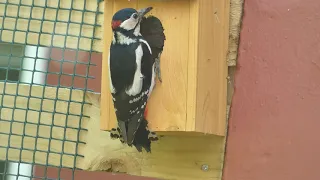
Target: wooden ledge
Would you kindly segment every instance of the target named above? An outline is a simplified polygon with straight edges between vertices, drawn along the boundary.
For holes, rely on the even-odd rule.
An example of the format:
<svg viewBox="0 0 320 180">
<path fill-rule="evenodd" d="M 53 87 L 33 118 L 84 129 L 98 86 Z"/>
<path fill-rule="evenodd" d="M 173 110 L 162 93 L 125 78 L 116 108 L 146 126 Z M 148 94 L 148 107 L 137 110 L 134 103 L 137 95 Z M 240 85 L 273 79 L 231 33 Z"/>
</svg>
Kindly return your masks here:
<svg viewBox="0 0 320 180">
<path fill-rule="evenodd" d="M 0 82 L 0 103 L 3 99 L 3 103 L 0 109 L 1 113 L 0 128 L 0 160 L 20 161 L 30 163 L 36 163 L 45 165 L 48 157 L 48 163 L 53 166 L 74 167 L 92 171 L 105 171 L 120 172 L 135 175 L 160 178 L 161 179 L 180 179 L 191 180 L 195 179 L 212 180 L 217 180 L 221 178 L 224 150 L 225 138 L 220 136 L 183 133 L 166 135 L 157 142 L 152 144 L 152 153 L 139 153 L 134 149 L 121 144 L 118 140 L 110 140 L 108 131 L 100 131 L 100 94 L 90 93 L 85 93 L 79 90 L 73 90 L 62 88 L 43 87 L 39 86 L 19 85 L 18 93 L 20 96 L 11 96 L 16 94 L 17 84 L 6 84 L 5 95 L 3 92 L 4 84 Z M 91 118 L 83 118 L 79 127 L 79 118 L 70 115 L 66 122 L 66 117 L 60 113 L 66 113 L 69 102 L 63 101 L 69 99 L 71 92 L 73 101 L 82 101 L 84 95 L 89 105 L 84 105 L 83 114 Z M 70 103 L 69 111 L 75 114 L 81 115 L 80 107 L 82 103 Z M 42 96 L 42 91 L 45 91 L 45 99 L 42 105 L 38 98 Z M 56 108 L 57 113 L 53 113 L 53 108 L 55 103 L 60 105 L 60 108 Z M 210 168 L 205 172 L 201 168 L 205 163 Z M 14 135 L 8 136 L 11 123 Z M 67 141 L 62 141 L 65 132 L 63 127 L 66 127 L 66 137 Z M 7 149 L 2 147 L 8 147 L 8 139 L 10 137 L 10 147 L 7 154 Z M 31 88 L 31 97 L 23 97 L 20 95 L 28 95 Z M 49 141 L 50 131 L 55 139 Z M 58 98 L 63 100 L 48 100 L 48 98 Z M 46 111 L 39 114 L 37 111 L 41 109 Z M 30 102 L 28 111 L 22 109 L 27 109 L 28 101 Z M 87 131 L 83 130 L 77 130 L 71 128 L 87 129 Z M 86 143 L 74 142 L 78 139 Z M 19 157 L 21 150 L 28 148 L 28 150 L 22 150 L 21 157 Z M 63 151 L 68 154 L 59 155 Z M 49 156 L 47 154 L 50 143 Z M 23 141 L 23 148 L 20 146 Z M 35 162 L 32 161 L 35 156 Z M 62 164 L 59 163 L 62 158 Z M 16 102 L 14 107 L 15 98 Z M 76 161 L 74 166 L 75 157 Z"/>
</svg>

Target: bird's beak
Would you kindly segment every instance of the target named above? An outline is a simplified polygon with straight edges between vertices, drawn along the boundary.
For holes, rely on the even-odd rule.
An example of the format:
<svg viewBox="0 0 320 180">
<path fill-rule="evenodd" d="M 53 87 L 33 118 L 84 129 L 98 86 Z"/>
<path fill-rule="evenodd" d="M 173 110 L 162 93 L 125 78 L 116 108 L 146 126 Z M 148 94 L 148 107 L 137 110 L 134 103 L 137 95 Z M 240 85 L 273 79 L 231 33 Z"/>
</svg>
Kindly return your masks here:
<svg viewBox="0 0 320 180">
<path fill-rule="evenodd" d="M 145 8 L 138 10 L 138 14 L 140 19 L 146 14 L 152 10 L 154 8 L 152 7 L 148 7 L 146 8 Z"/>
</svg>

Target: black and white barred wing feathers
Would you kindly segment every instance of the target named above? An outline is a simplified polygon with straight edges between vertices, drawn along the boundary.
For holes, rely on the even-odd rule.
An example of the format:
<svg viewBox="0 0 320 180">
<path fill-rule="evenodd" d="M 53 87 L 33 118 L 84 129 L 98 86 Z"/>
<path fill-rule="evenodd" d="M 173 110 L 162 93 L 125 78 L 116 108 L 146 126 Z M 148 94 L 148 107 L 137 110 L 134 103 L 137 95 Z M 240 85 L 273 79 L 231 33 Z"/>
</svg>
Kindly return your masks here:
<svg viewBox="0 0 320 180">
<path fill-rule="evenodd" d="M 118 122 L 118 126 L 120 129 L 122 137 L 124 142 L 128 143 L 129 145 L 133 143 L 135 136 L 141 122 L 144 118 L 144 114 L 148 97 L 149 91 L 154 78 L 152 74 L 153 74 L 151 60 L 151 53 L 147 43 L 141 42 L 137 47 L 135 56 L 136 60 L 136 66 L 132 83 L 128 87 L 124 88 L 117 92 L 112 94 Z"/>
<path fill-rule="evenodd" d="M 134 96 L 131 96 L 124 92 L 113 94 L 114 104 L 115 109 L 116 107 L 116 114 L 118 122 L 118 127 L 120 128 L 121 138 L 122 136 L 124 142 L 131 144 L 133 143 L 136 132 L 141 122 L 144 118 L 144 112 L 146 107 L 146 103 L 148 96 L 148 89 L 143 87 L 141 93 L 138 94 Z"/>
<path fill-rule="evenodd" d="M 141 36 L 133 39 L 131 43 L 127 43 L 125 47 L 117 44 L 111 45 L 112 51 L 110 65 L 109 64 L 112 80 L 111 87 L 114 105 L 118 122 L 118 129 L 112 131 L 117 131 L 120 133 L 114 132 L 111 133 L 111 137 L 119 137 L 121 141 L 128 144 L 129 146 L 134 145 L 139 152 L 143 148 L 150 152 L 151 152 L 151 140 L 157 140 L 156 135 L 152 132 L 149 131 L 147 126 L 148 122 L 145 118 L 145 113 L 147 102 L 155 84 L 156 74 L 161 82 L 160 67 L 160 57 L 164 46 L 165 36 L 163 32 L 164 30 L 159 19 L 153 16 L 150 16 L 141 20 L 140 29 Z"/>
</svg>

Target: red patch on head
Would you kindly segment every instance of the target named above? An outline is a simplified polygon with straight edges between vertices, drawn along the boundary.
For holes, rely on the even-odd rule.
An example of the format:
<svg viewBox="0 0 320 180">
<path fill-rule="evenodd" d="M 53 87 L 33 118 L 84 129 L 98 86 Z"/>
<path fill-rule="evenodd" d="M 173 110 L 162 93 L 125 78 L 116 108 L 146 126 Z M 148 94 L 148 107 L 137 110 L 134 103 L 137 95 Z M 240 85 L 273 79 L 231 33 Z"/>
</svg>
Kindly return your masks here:
<svg viewBox="0 0 320 180">
<path fill-rule="evenodd" d="M 112 20 L 111 26 L 112 24 L 112 29 L 114 29 L 118 28 L 121 24 L 122 22 L 119 20 L 114 20 L 113 22 Z"/>
</svg>

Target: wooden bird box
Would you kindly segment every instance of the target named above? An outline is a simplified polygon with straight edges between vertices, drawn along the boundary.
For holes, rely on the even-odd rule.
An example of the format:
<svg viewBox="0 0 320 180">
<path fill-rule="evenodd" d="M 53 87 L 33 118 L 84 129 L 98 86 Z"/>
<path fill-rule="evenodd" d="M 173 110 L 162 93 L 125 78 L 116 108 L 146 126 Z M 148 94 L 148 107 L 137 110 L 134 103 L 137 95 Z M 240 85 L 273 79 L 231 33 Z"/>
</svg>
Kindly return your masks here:
<svg viewBox="0 0 320 180">
<path fill-rule="evenodd" d="M 226 123 L 227 89 L 227 73 L 228 69 L 226 59 L 228 46 L 229 24 L 229 1 L 219 0 L 118 0 L 105 0 L 105 6 L 104 41 L 105 45 L 104 50 L 102 71 L 101 122 L 101 129 L 108 130 L 116 126 L 116 119 L 109 89 L 109 80 L 107 66 L 107 61 L 109 50 L 109 46 L 112 39 L 112 33 L 110 25 L 113 14 L 118 10 L 127 7 L 131 7 L 137 9 L 152 6 L 153 10 L 148 14 L 157 16 L 161 20 L 165 30 L 166 39 L 163 53 L 161 57 L 162 84 L 158 81 L 148 104 L 148 114 L 149 128 L 154 131 L 161 132 L 173 131 L 198 132 L 225 136 Z"/>
</svg>

